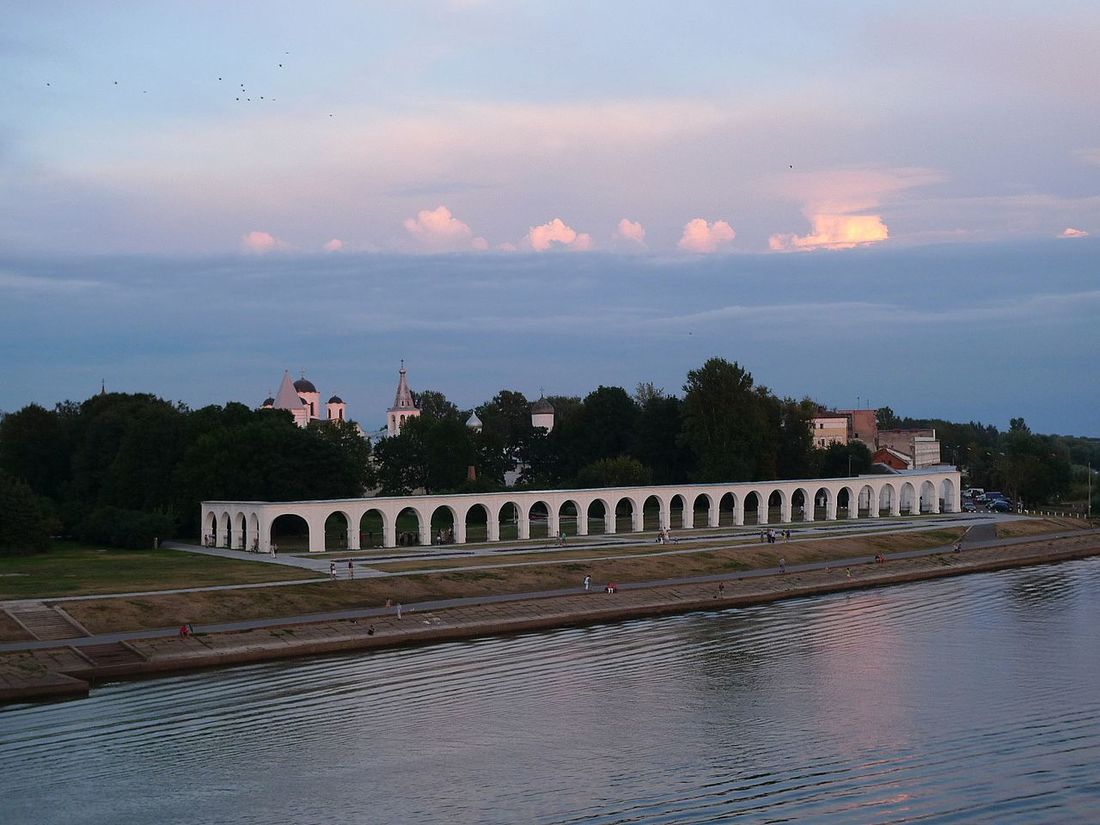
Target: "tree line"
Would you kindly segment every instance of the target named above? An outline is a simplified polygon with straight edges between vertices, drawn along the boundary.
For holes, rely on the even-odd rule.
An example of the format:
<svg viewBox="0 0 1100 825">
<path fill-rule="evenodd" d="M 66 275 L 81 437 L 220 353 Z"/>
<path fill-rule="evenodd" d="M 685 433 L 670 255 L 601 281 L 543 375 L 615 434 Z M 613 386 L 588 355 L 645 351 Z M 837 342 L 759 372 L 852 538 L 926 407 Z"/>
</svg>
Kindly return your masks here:
<svg viewBox="0 0 1100 825">
<path fill-rule="evenodd" d="M 531 400 L 515 390 L 504 390 L 472 410 L 462 410 L 438 390 L 418 393 L 419 417 L 407 421 L 399 436 L 380 440 L 373 450 L 354 422 L 316 422 L 299 429 L 286 411 L 254 410 L 238 403 L 194 409 L 146 394 L 100 394 L 80 403 L 62 402 L 50 410 L 33 404 L 0 419 L 0 552 L 39 549 L 57 534 L 115 546 L 148 547 L 156 537 L 195 537 L 201 500 L 288 500 L 357 497 L 375 489 L 384 494 L 492 491 L 512 480 L 527 488 L 590 487 L 849 476 L 869 471 L 872 454 L 861 442 L 815 450 L 809 423 L 820 407 L 811 400 L 778 397 L 737 363 L 714 357 L 688 373 L 679 396 L 646 383 L 631 391 L 602 385 L 583 397 L 550 396 L 556 419 L 550 432 L 531 426 Z M 963 467 L 965 484 L 1002 490 L 1031 504 L 1084 495 L 1087 463 L 1100 467 L 1100 440 L 1032 434 L 1023 419 L 1014 419 L 1005 433 L 989 425 L 897 417 L 888 407 L 878 412 L 880 428 L 935 427 L 944 461 Z M 466 425 L 471 412 L 482 422 L 478 431 Z"/>
</svg>

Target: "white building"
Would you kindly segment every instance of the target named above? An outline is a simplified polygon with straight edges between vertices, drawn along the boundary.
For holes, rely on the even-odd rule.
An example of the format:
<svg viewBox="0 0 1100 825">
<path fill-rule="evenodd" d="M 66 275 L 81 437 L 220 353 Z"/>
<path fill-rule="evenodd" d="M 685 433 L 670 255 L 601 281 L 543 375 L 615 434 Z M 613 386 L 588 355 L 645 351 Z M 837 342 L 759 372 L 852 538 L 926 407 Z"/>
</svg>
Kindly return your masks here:
<svg viewBox="0 0 1100 825">
<path fill-rule="evenodd" d="M 311 421 L 332 420 L 345 420 L 346 405 L 339 396 L 333 395 L 326 404 L 326 418 L 322 419 L 320 412 L 320 394 L 313 383 L 302 375 L 299 380 L 291 382 L 288 371 L 285 371 L 278 391 L 274 397 L 270 397 L 263 402 L 260 409 L 277 409 L 290 411 L 298 427 L 306 427 Z"/>
<path fill-rule="evenodd" d="M 406 370 L 402 361 L 399 373 L 399 379 L 393 406 L 387 412 L 387 431 L 390 438 L 399 435 L 406 421 L 412 418 L 419 417 L 420 413 L 406 379 Z"/>
</svg>

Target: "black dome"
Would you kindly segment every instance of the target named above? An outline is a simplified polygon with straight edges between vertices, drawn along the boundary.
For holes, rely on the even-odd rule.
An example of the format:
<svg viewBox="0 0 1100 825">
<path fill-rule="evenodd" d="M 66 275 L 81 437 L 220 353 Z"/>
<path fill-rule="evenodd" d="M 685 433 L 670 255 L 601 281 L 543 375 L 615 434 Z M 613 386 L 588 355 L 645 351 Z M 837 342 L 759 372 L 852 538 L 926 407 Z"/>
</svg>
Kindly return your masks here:
<svg viewBox="0 0 1100 825">
<path fill-rule="evenodd" d="M 303 377 L 295 381 L 293 385 L 295 390 L 300 393 L 304 392 L 313 393 L 317 392 L 315 385 L 307 379 Z"/>
<path fill-rule="evenodd" d="M 344 404 L 343 400 L 339 397 L 334 395 L 326 402 L 329 404 Z"/>
</svg>

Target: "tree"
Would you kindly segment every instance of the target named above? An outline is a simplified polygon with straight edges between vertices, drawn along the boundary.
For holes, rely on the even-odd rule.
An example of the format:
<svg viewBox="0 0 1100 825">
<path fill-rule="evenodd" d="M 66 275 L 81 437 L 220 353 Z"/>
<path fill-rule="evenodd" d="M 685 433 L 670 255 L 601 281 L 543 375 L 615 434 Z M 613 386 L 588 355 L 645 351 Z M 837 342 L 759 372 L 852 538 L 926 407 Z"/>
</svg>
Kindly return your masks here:
<svg viewBox="0 0 1100 825">
<path fill-rule="evenodd" d="M 54 525 L 29 485 L 0 471 L 0 555 L 23 555 L 48 549 L 51 529 Z"/>
<path fill-rule="evenodd" d="M 627 454 L 634 444 L 636 427 L 639 411 L 638 406 L 627 392 L 621 387 L 608 387 L 601 385 L 584 399 L 579 415 L 579 426 L 577 451 L 573 458 L 576 465 Z"/>
<path fill-rule="evenodd" d="M 651 382 L 639 382 L 636 386 L 633 398 L 639 407 L 644 408 L 650 401 L 665 398 L 666 396 L 663 388 L 658 388 Z"/>
<path fill-rule="evenodd" d="M 688 480 L 692 472 L 694 457 L 692 451 L 678 439 L 682 426 L 682 401 L 676 397 L 652 396 L 641 408 L 636 427 L 633 455 L 652 471 L 654 482 L 659 484 L 680 483 Z"/>
<path fill-rule="evenodd" d="M 819 464 L 819 477 L 826 478 L 841 478 L 859 475 L 870 471 L 872 454 L 865 444 L 859 441 L 851 441 L 847 444 L 831 444 L 823 450 L 818 450 Z"/>
<path fill-rule="evenodd" d="M 777 408 L 778 430 L 776 465 L 776 477 L 782 479 L 803 478 L 812 477 L 816 468 L 816 458 L 811 427 L 812 418 L 816 415 L 817 405 L 808 398 L 799 401 L 788 398 L 774 401 Z"/>
<path fill-rule="evenodd" d="M 421 417 L 407 421 L 399 435 L 385 440 L 378 445 L 375 452 L 379 465 L 378 478 L 383 493 L 389 495 L 404 495 L 421 488 L 427 493 L 454 490 L 462 486 L 468 478 L 468 468 L 476 465 L 478 455 L 469 429 L 458 419 L 435 419 Z"/>
<path fill-rule="evenodd" d="M 457 406 L 446 398 L 442 392 L 431 390 L 426 390 L 416 394 L 416 401 L 421 413 L 420 417 L 439 420 L 449 419 L 462 420 L 461 412 Z"/>
<path fill-rule="evenodd" d="M 900 421 L 891 408 L 887 406 L 878 408 L 876 412 L 876 421 L 878 429 L 890 430 L 899 428 Z"/>
<path fill-rule="evenodd" d="M 36 494 L 59 500 L 63 488 L 69 477 L 69 450 L 67 424 L 69 418 L 56 410 L 50 412 L 35 403 L 6 416 L 0 422 L 0 469 L 27 483 Z"/>
<path fill-rule="evenodd" d="M 509 460 L 516 461 L 520 453 L 532 434 L 530 403 L 522 393 L 510 390 L 501 390 L 493 399 L 475 410 L 482 423 L 482 432 L 496 437 L 503 445 Z"/>
<path fill-rule="evenodd" d="M 581 488 L 594 488 L 628 486 L 641 486 L 650 484 L 652 480 L 650 470 L 635 458 L 621 456 L 614 458 L 604 458 L 586 465 L 577 474 L 577 486 Z"/>
<path fill-rule="evenodd" d="M 700 368 L 689 372 L 684 386 L 683 419 L 683 442 L 693 451 L 696 461 L 696 480 L 705 482 L 753 480 L 756 475 L 758 446 L 764 435 L 764 419 L 757 394 L 753 390 L 753 377 L 737 364 L 718 358 L 711 358 Z"/>
</svg>

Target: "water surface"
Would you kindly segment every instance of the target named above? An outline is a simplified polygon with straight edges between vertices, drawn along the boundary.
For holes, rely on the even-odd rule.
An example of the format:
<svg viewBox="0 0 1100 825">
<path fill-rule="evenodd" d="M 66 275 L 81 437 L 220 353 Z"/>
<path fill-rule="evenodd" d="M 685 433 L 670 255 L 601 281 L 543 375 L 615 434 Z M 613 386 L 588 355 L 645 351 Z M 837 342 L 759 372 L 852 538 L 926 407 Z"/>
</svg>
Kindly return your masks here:
<svg viewBox="0 0 1100 825">
<path fill-rule="evenodd" d="M 713 822 L 1006 823 L 1100 822 L 1100 558 L 1090 560 L 723 611 L 403 650 L 257 665 L 97 688 L 87 700 L 0 710 L 0 822 L 15 823 L 709 823 Z"/>
</svg>

